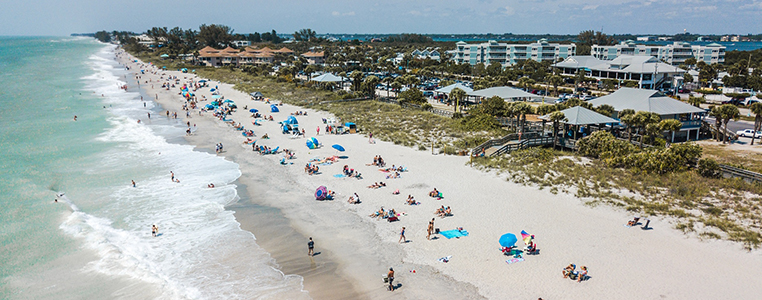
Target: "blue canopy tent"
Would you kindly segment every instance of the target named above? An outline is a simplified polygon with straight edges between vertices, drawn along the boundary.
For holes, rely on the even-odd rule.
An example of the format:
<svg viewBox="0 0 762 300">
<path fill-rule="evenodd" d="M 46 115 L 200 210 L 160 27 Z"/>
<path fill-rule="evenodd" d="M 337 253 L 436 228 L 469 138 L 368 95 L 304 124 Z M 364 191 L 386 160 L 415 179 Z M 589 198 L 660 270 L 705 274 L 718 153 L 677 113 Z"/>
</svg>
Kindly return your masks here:
<svg viewBox="0 0 762 300">
<path fill-rule="evenodd" d="M 294 131 L 298 131 L 298 123 L 297 119 L 293 116 L 289 116 L 287 119 L 279 123 L 283 126 L 282 127 L 283 133 L 287 133 L 293 130 Z"/>
<path fill-rule="evenodd" d="M 269 107 L 271 108 L 271 112 L 279 112 L 279 110 L 277 106 L 278 105 L 273 104 Z"/>
<path fill-rule="evenodd" d="M 249 110 L 251 113 L 257 113 L 258 111 L 258 109 L 255 109 L 253 108 Z"/>
</svg>

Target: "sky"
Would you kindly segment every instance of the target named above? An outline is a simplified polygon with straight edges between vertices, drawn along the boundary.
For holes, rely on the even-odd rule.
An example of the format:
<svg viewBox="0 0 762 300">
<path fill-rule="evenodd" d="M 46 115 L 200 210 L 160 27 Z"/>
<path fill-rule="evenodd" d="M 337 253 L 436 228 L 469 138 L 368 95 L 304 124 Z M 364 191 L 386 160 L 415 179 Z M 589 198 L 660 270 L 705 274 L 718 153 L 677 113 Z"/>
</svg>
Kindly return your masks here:
<svg viewBox="0 0 762 300">
<path fill-rule="evenodd" d="M 584 0 L 513 0 L 509 1 L 475 0 L 379 0 L 375 1 L 357 0 L 273 0 L 269 1 L 249 0 L 151 0 L 110 1 L 106 0 L 0 0 L 0 35 L 27 35 L 62 36 L 74 33 L 90 33 L 101 30 L 121 30 L 142 32 L 153 27 L 176 27 L 197 29 L 200 24 L 224 24 L 234 29 L 237 34 L 275 30 L 279 33 L 291 33 L 303 28 L 310 28 L 319 34 L 330 33 L 485 33 L 576 34 L 584 30 L 595 30 L 610 34 L 671 34 L 687 32 L 703 34 L 735 34 L 762 33 L 762 0 L 679 0 L 639 1 L 617 0 L 598 1 Z"/>
</svg>

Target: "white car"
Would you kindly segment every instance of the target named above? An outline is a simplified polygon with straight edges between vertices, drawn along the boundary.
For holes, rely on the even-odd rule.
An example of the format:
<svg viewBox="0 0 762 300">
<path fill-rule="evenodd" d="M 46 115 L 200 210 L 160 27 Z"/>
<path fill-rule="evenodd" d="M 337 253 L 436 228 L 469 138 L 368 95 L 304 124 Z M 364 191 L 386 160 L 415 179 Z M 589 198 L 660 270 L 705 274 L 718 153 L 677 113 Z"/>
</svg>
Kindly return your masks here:
<svg viewBox="0 0 762 300">
<path fill-rule="evenodd" d="M 741 137 L 749 137 L 762 138 L 762 131 L 757 131 L 756 134 L 755 134 L 753 129 L 744 129 L 746 130 L 737 131 L 736 134 Z"/>
</svg>

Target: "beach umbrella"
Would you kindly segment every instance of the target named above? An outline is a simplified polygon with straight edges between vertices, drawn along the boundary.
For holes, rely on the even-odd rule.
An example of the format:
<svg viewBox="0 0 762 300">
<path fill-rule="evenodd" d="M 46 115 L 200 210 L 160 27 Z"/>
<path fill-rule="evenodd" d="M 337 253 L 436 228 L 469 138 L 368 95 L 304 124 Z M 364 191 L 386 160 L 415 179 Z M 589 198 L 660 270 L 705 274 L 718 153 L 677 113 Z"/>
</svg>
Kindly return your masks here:
<svg viewBox="0 0 762 300">
<path fill-rule="evenodd" d="M 269 107 L 271 108 L 271 112 L 279 112 L 279 108 L 275 105 L 273 104 Z"/>
<path fill-rule="evenodd" d="M 203 79 L 198 81 L 199 83 L 203 83 L 207 82 L 207 81 Z"/>
<path fill-rule="evenodd" d="M 257 113 L 258 111 L 258 109 L 255 109 L 253 108 L 249 110 L 251 113 Z"/>
<path fill-rule="evenodd" d="M 341 152 L 345 151 L 345 148 L 342 146 L 337 144 L 333 144 L 335 145 L 332 145 L 332 149 L 333 148 Z"/>
<path fill-rule="evenodd" d="M 227 99 L 222 102 L 227 103 L 233 103 L 235 102 L 229 99 Z"/>
<path fill-rule="evenodd" d="M 307 145 L 309 149 L 315 149 L 316 147 L 316 145 L 310 140 L 309 139 L 306 143 L 306 145 Z M 284 128 L 284 132 L 286 131 Z"/>
<path fill-rule="evenodd" d="M 167 54 L 163 54 L 159 56 L 162 58 L 167 58 L 170 56 Z"/>
<path fill-rule="evenodd" d="M 315 196 L 316 200 L 324 200 L 326 197 L 328 193 L 327 188 L 324 186 L 320 186 L 315 192 Z"/>
<path fill-rule="evenodd" d="M 532 240 L 533 236 L 529 234 L 524 230 L 522 230 L 521 233 L 522 238 L 525 244 L 530 244 L 528 243 Z"/>
<path fill-rule="evenodd" d="M 517 237 L 513 234 L 511 233 L 507 233 L 503 235 L 502 235 L 499 240 L 499 244 L 503 247 L 510 247 L 514 246 L 517 241 Z"/>
<path fill-rule="evenodd" d="M 316 146 L 320 145 L 318 141 L 315 137 L 312 137 L 310 138 L 314 145 L 315 144 Z"/>
<path fill-rule="evenodd" d="M 215 88 L 211 88 L 210 91 L 213 92 L 217 90 Z"/>
<path fill-rule="evenodd" d="M 208 103 L 205 107 L 208 109 L 214 109 L 215 107 L 213 105 L 209 104 Z"/>
<path fill-rule="evenodd" d="M 221 95 L 212 95 L 213 100 L 214 99 L 218 99 L 222 97 Z"/>
</svg>

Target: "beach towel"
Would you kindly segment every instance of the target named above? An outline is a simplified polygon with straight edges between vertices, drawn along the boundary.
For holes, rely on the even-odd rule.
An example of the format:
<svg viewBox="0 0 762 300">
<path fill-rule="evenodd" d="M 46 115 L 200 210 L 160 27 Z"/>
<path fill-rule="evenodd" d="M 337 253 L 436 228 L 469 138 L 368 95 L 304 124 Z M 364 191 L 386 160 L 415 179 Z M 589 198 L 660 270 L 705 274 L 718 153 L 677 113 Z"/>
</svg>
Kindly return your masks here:
<svg viewBox="0 0 762 300">
<path fill-rule="evenodd" d="M 443 257 L 438 259 L 439 262 L 441 262 L 445 263 L 449 262 L 452 257 L 451 255 L 449 256 Z"/>
<path fill-rule="evenodd" d="M 468 236 L 468 232 L 464 230 L 449 230 L 445 231 L 440 231 L 439 234 L 447 238 L 447 239 L 456 238 L 467 236 Z"/>
<path fill-rule="evenodd" d="M 511 264 L 524 261 L 524 258 L 518 257 L 520 258 L 514 258 L 507 260 L 506 261 L 507 264 Z"/>
<path fill-rule="evenodd" d="M 334 175 L 333 176 L 333 177 L 338 178 L 343 178 L 347 176 L 343 174 L 336 174 Z"/>
</svg>

